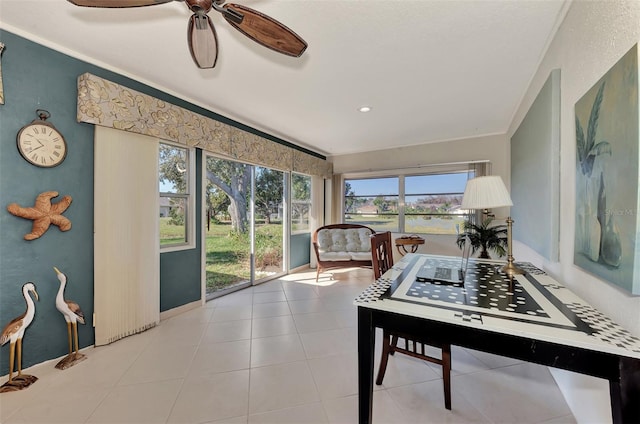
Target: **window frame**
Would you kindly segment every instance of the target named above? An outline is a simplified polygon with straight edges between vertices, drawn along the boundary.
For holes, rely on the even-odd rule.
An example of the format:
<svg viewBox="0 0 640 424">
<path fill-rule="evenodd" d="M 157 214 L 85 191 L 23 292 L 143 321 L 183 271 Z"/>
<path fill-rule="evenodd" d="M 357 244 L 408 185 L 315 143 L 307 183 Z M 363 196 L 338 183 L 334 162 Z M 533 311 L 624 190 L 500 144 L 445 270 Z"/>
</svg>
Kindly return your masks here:
<svg viewBox="0 0 640 424">
<path fill-rule="evenodd" d="M 311 216 L 313 204 L 313 196 L 314 192 L 313 187 L 313 180 L 312 176 L 303 173 L 290 171 L 290 192 L 291 212 L 289 215 L 290 235 L 303 234 L 310 233 L 312 228 L 311 223 Z M 293 188 L 293 183 L 294 175 L 300 176 L 308 178 L 309 184 L 309 197 L 306 202 L 295 198 Z M 307 228 L 303 229 L 294 230 L 294 214 L 293 212 L 295 204 L 306 204 L 308 207 L 308 211 Z"/>
<path fill-rule="evenodd" d="M 397 197 L 398 201 L 397 214 L 375 214 L 378 215 L 397 215 L 397 228 L 390 232 L 402 234 L 408 233 L 415 234 L 415 231 L 407 231 L 406 224 L 406 218 L 415 214 L 406 214 L 406 197 L 419 195 L 414 193 L 406 194 L 406 188 L 405 177 L 437 175 L 443 175 L 457 173 L 467 173 L 467 179 L 473 178 L 476 172 L 480 176 L 483 172 L 475 167 L 475 162 L 450 164 L 435 165 L 422 167 L 418 170 L 414 169 L 405 169 L 387 170 L 376 172 L 345 173 L 342 177 L 341 192 L 341 210 L 342 222 L 346 222 L 345 218 L 347 214 L 345 208 L 346 199 L 345 186 L 346 182 L 356 180 L 394 178 L 398 178 L 398 186 L 397 193 L 385 195 L 391 197 Z M 473 210 L 466 213 L 434 214 L 417 214 L 419 215 L 448 216 L 463 216 L 465 220 L 474 218 L 476 214 Z M 433 235 L 453 235 L 446 233 L 426 233 L 422 232 L 417 234 Z M 420 193 L 419 196 L 437 195 L 442 193 Z M 459 194 L 464 194 L 464 187 Z M 459 193 L 445 193 L 454 195 Z"/>
<path fill-rule="evenodd" d="M 372 197 L 376 198 L 380 197 L 387 198 L 395 198 L 396 210 L 397 211 L 384 213 L 377 212 L 373 213 L 366 213 L 350 212 L 349 215 L 360 216 L 364 216 L 366 215 L 380 217 L 380 216 L 395 217 L 395 222 L 398 226 L 394 229 L 388 229 L 393 233 L 399 233 L 402 226 L 400 222 L 403 216 L 401 210 L 404 206 L 400 196 L 400 189 L 402 189 L 404 185 L 403 177 L 396 175 L 370 175 L 359 178 L 344 178 L 342 186 L 342 206 L 343 210 L 342 217 L 342 222 L 346 222 L 346 217 L 347 213 L 345 209 L 347 194 L 343 191 L 347 180 L 365 180 L 398 179 L 398 189 L 396 193 L 390 194 L 373 193 L 353 196 L 356 198 L 360 197 L 367 198 Z"/>
<path fill-rule="evenodd" d="M 160 253 L 165 253 L 186 250 L 195 249 L 196 245 L 196 235 L 195 231 L 196 223 L 196 204 L 195 194 L 196 184 L 195 177 L 196 171 L 195 161 L 196 155 L 195 148 L 171 142 L 164 140 L 160 140 L 158 146 L 158 168 L 160 164 L 160 146 L 164 145 L 185 150 L 186 154 L 186 175 L 187 173 L 185 193 L 160 192 L 159 171 L 158 169 L 158 199 L 165 198 L 186 199 L 185 209 L 185 236 L 186 240 L 183 242 L 167 244 L 164 245 L 160 243 L 160 236 L 158 227 L 158 242 L 160 246 Z"/>
</svg>

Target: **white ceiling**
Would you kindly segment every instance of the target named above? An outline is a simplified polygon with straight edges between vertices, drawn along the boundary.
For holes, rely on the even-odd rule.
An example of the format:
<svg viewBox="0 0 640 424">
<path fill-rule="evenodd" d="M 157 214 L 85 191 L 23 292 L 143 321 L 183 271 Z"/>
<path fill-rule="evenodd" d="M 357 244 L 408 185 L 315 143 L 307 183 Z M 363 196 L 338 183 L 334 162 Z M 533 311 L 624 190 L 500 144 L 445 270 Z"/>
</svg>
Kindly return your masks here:
<svg viewBox="0 0 640 424">
<path fill-rule="evenodd" d="M 254 43 L 231 27 L 215 10 L 209 13 L 218 34 L 219 57 L 215 69 L 199 70 L 192 61 L 185 40 L 189 9 L 180 1 L 149 7 L 118 9 L 79 8 L 63 0 L 0 0 L 0 26 L 37 42 L 133 78 L 252 127 L 328 156 L 500 133 L 505 133 L 547 46 L 567 8 L 566 0 L 415 0 L 233 0 L 265 13 L 288 26 L 308 42 L 308 50 L 299 58 L 286 57 Z M 362 104 L 373 107 L 370 113 L 357 112 Z"/>
</svg>

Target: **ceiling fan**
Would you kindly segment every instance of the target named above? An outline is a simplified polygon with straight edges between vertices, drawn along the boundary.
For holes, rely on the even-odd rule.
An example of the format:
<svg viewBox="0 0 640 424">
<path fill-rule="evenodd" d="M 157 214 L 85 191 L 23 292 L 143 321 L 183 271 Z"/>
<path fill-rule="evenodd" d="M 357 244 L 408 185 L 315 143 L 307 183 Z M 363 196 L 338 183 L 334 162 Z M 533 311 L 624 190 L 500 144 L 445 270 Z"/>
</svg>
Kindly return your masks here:
<svg viewBox="0 0 640 424">
<path fill-rule="evenodd" d="M 193 13 L 189 20 L 187 38 L 189 49 L 192 57 L 197 66 L 203 69 L 212 68 L 216 65 L 218 51 L 216 31 L 207 13 L 213 9 L 220 13 L 230 25 L 252 40 L 264 46 L 282 54 L 295 57 L 300 57 L 307 47 L 307 43 L 293 31 L 274 19 L 255 10 L 242 5 L 230 3 L 224 4 L 226 0 L 175 0 L 184 2 Z M 126 8 L 158 5 L 170 2 L 174 0 L 67 0 L 75 5 L 86 7 L 111 8 Z"/>
</svg>

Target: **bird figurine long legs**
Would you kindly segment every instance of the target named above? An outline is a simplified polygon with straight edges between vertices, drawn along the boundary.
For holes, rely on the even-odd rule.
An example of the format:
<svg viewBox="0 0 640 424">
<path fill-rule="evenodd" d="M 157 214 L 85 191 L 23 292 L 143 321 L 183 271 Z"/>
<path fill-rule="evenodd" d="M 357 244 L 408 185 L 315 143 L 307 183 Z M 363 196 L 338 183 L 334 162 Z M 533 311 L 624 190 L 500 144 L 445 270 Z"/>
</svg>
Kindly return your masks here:
<svg viewBox="0 0 640 424">
<path fill-rule="evenodd" d="M 32 292 L 36 300 L 38 300 L 38 296 L 35 285 L 30 281 L 22 286 L 22 293 L 27 306 L 25 313 L 10 321 L 4 328 L 0 336 L 0 346 L 10 342 L 9 363 L 9 380 L 0 387 L 0 393 L 3 392 L 21 390 L 29 386 L 37 380 L 37 377 L 30 375 L 22 374 L 22 340 L 26 329 L 31 323 L 35 314 L 35 304 L 29 293 Z M 17 376 L 13 378 L 13 372 L 15 357 L 17 352 Z"/>
<path fill-rule="evenodd" d="M 64 292 L 67 281 L 66 275 L 61 272 L 54 266 L 60 285 L 56 297 L 56 307 L 64 316 L 67 326 L 69 354 L 57 363 L 56 368 L 61 369 L 65 369 L 87 358 L 84 354 L 79 353 L 79 349 L 77 323 L 85 324 L 84 315 L 79 305 L 75 302 L 64 298 Z M 75 341 L 75 350 L 74 348 Z"/>
</svg>

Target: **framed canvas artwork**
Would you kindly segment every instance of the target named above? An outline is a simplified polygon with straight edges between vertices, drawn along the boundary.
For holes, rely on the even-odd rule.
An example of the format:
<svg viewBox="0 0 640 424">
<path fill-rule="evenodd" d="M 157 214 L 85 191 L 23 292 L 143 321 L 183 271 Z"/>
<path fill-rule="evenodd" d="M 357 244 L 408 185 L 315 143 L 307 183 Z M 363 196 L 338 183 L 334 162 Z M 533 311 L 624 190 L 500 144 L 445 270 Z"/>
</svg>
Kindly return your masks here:
<svg viewBox="0 0 640 424">
<path fill-rule="evenodd" d="M 513 203 L 510 214 L 515 223 L 513 238 L 527 245 L 544 257 L 552 261 L 559 261 L 560 179 L 560 70 L 554 68 L 511 139 L 511 196 Z"/>
<path fill-rule="evenodd" d="M 638 76 L 638 44 L 624 55 L 575 105 L 576 149 L 576 197 L 574 251 L 574 263 L 581 268 L 634 294 L 640 294 L 640 222 L 638 214 L 639 186 L 640 122 Z"/>
<path fill-rule="evenodd" d="M 0 65 L 0 104 L 4 104 L 4 93 L 3 86 L 2 77 L 1 62 Z M 0 58 L 1 60 L 2 53 L 4 50 L 5 46 L 1 41 L 0 44 Z"/>
</svg>

